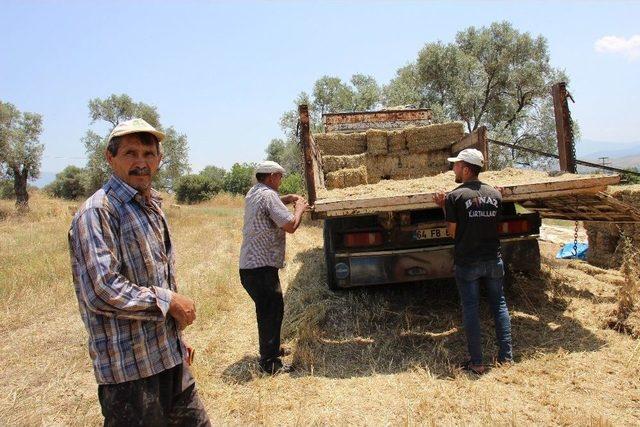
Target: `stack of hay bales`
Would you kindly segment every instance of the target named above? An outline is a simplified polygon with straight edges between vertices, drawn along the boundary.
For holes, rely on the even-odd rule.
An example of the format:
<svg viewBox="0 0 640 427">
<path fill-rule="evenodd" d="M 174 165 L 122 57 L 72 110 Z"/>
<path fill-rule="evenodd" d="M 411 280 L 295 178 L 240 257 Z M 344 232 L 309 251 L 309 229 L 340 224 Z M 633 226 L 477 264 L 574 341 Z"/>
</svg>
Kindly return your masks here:
<svg viewBox="0 0 640 427">
<path fill-rule="evenodd" d="M 446 159 L 450 154 L 450 146 L 464 136 L 464 125 L 458 122 L 418 127 L 411 127 L 400 130 L 392 130 L 370 129 L 365 132 L 346 134 L 335 133 L 315 134 L 314 139 L 322 154 L 326 189 L 341 188 L 364 184 L 371 184 L 387 179 L 408 179 L 434 175 L 446 170 L 448 164 Z"/>
<path fill-rule="evenodd" d="M 587 253 L 587 259 L 590 264 L 605 268 L 619 268 L 622 262 L 623 253 L 622 252 L 624 237 L 631 239 L 632 246 L 636 251 L 640 251 L 640 224 L 636 223 L 585 222 L 584 225 L 587 232 L 589 243 L 589 249 Z M 615 198 L 640 210 L 640 185 L 624 186 L 612 187 L 609 192 Z"/>
</svg>

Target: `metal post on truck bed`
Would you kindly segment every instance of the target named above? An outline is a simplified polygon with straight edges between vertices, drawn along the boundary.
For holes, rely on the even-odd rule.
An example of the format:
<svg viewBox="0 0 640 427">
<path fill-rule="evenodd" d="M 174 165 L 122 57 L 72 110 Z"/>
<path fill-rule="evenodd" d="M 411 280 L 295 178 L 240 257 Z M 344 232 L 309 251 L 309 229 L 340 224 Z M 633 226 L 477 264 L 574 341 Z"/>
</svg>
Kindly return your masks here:
<svg viewBox="0 0 640 427">
<path fill-rule="evenodd" d="M 478 148 L 482 153 L 485 160 L 485 164 L 483 168 L 485 171 L 490 169 L 490 162 L 488 146 L 487 135 L 487 128 L 484 126 L 482 126 L 477 129 L 478 137 L 478 142 L 477 144 Z"/>
<path fill-rule="evenodd" d="M 451 154 L 454 156 L 464 149 L 469 148 L 475 148 L 482 152 L 485 159 L 485 165 L 483 170 L 489 170 L 489 163 L 490 165 L 489 156 L 487 130 L 486 126 L 480 126 L 451 146 Z"/>
<path fill-rule="evenodd" d="M 567 98 L 571 97 L 566 88 L 566 82 L 560 82 L 552 86 L 552 93 L 554 108 L 558 148 L 558 152 L 561 171 L 573 173 L 577 173 L 576 165 L 575 144 L 574 144 L 572 124 Z"/>
<path fill-rule="evenodd" d="M 299 108 L 300 140 L 302 145 L 304 158 L 305 169 L 305 181 L 307 189 L 308 201 L 309 205 L 313 205 L 316 200 L 315 180 L 314 176 L 313 165 L 310 129 L 310 122 L 308 108 L 307 104 L 301 104 Z"/>
</svg>

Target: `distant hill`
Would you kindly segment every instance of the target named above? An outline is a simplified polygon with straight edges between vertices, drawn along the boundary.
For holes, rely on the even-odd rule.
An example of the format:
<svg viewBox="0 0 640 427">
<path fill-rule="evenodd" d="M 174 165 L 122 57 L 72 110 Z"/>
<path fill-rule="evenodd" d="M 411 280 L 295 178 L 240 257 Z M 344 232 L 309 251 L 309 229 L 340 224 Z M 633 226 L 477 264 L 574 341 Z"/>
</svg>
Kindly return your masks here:
<svg viewBox="0 0 640 427">
<path fill-rule="evenodd" d="M 623 143 L 622 142 L 600 141 L 585 139 L 576 142 L 576 152 L 579 157 L 583 157 L 595 158 L 603 156 L 616 157 L 621 157 L 631 155 L 640 155 L 640 141 Z"/>
<path fill-rule="evenodd" d="M 29 183 L 39 188 L 41 188 L 50 183 L 54 181 L 56 174 L 56 172 L 41 172 L 40 176 L 41 177 L 36 180 L 32 182 Z"/>
<path fill-rule="evenodd" d="M 576 147 L 577 157 L 581 160 L 589 161 L 595 163 L 602 163 L 601 157 L 609 157 L 605 161 L 611 166 L 621 168 L 628 168 L 640 166 L 640 142 L 625 143 L 615 142 L 609 142 L 590 140 L 582 140 L 577 142 Z"/>
</svg>

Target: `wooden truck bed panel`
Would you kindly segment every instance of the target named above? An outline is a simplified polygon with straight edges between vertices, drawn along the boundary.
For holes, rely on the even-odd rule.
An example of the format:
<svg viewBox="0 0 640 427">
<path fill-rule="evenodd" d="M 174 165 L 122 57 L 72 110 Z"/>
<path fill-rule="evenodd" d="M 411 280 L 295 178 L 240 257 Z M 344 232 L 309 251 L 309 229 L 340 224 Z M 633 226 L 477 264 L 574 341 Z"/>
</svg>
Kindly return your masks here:
<svg viewBox="0 0 640 427">
<path fill-rule="evenodd" d="M 590 176 L 560 179 L 551 177 L 544 181 L 522 184 L 498 183 L 504 190 L 504 200 L 510 202 L 517 202 L 524 203 L 539 200 L 553 199 L 561 197 L 578 198 L 585 196 L 591 196 L 606 190 L 607 186 L 617 184 L 621 178 L 617 175 L 596 177 Z M 314 207 L 313 216 L 317 218 L 371 214 L 383 212 L 436 208 L 433 198 L 435 191 L 421 193 L 398 195 L 390 195 L 379 197 L 371 197 L 361 196 L 342 199 L 329 198 L 316 200 Z M 545 212 L 540 208 L 542 214 L 549 217 L 552 209 Z M 600 204 L 609 205 L 605 198 Z M 542 208 L 548 208 L 543 204 L 538 204 Z"/>
</svg>

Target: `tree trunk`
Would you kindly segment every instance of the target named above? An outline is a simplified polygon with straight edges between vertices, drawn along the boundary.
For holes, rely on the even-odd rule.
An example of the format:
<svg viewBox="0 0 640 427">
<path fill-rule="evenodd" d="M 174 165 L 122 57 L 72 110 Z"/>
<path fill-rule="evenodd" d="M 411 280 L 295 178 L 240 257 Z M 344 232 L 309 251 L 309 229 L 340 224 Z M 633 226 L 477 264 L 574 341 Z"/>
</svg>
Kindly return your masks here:
<svg viewBox="0 0 640 427">
<path fill-rule="evenodd" d="M 24 167 L 21 172 L 19 168 L 15 168 L 13 171 L 14 179 L 14 189 L 16 196 L 16 208 L 21 211 L 25 211 L 29 210 L 28 201 L 29 197 L 27 187 L 28 172 Z"/>
</svg>

